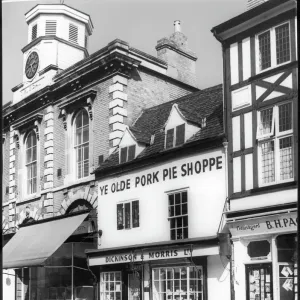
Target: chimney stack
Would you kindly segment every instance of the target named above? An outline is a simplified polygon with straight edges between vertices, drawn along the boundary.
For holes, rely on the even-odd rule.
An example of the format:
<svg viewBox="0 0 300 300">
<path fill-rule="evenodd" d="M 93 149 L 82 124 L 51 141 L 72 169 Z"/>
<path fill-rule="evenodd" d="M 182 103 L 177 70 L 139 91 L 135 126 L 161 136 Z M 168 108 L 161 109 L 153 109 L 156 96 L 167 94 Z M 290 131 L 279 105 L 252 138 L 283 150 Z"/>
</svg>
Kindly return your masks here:
<svg viewBox="0 0 300 300">
<path fill-rule="evenodd" d="M 188 48 L 187 37 L 184 33 L 181 32 L 181 24 L 180 20 L 174 20 L 174 33 L 167 37 L 160 39 L 157 43 L 156 49 L 157 51 L 157 57 L 163 60 L 168 63 L 167 75 L 188 84 L 196 87 L 196 64 L 197 56 Z"/>
</svg>

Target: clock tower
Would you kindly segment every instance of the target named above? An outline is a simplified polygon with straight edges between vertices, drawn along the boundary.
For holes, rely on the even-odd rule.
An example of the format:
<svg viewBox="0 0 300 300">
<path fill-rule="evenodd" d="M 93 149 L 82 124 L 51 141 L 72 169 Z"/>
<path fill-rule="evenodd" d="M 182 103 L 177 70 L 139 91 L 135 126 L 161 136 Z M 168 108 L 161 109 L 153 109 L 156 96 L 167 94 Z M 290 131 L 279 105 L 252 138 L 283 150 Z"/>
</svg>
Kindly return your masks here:
<svg viewBox="0 0 300 300">
<path fill-rule="evenodd" d="M 22 83 L 12 89 L 13 93 L 13 102 L 14 104 L 40 89 L 52 84 L 52 78 L 56 75 L 58 71 L 63 70 L 69 67 L 88 56 L 87 50 L 89 37 L 92 33 L 93 27 L 90 16 L 63 4 L 44 4 L 36 6 L 25 14 L 25 18 L 28 25 L 28 44 L 22 49 L 23 55 Z"/>
</svg>

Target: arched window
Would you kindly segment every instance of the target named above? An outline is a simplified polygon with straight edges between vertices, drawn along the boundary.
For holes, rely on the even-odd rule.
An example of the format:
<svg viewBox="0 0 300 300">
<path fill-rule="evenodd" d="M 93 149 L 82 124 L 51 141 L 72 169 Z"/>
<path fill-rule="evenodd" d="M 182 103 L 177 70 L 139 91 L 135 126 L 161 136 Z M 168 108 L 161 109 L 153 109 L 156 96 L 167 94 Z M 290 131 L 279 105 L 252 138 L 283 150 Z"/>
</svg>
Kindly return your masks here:
<svg viewBox="0 0 300 300">
<path fill-rule="evenodd" d="M 85 177 L 89 175 L 89 120 L 87 112 L 85 110 L 81 110 L 76 117 L 75 122 L 75 140 L 76 162 L 77 178 L 79 179 Z"/>
<path fill-rule="evenodd" d="M 26 159 L 27 179 L 27 194 L 31 194 L 36 193 L 37 189 L 37 140 L 36 135 L 34 131 L 31 131 L 27 137 L 26 142 Z"/>
</svg>

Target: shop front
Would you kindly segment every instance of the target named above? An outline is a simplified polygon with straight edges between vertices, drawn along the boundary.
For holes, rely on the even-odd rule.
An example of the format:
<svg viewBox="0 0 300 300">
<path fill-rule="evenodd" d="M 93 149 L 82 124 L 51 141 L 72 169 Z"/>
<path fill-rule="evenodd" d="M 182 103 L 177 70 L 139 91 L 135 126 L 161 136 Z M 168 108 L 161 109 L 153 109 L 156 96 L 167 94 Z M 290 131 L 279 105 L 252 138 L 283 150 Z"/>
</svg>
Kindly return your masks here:
<svg viewBox="0 0 300 300">
<path fill-rule="evenodd" d="M 62 218 L 55 218 L 41 222 L 35 222 L 21 227 L 4 248 L 4 265 L 5 273 L 16 275 L 10 287 L 10 299 L 23 300 L 69 300 L 80 299 L 91 300 L 95 299 L 97 290 L 95 286 L 97 281 L 89 269 L 86 260 L 85 249 L 96 249 L 94 233 L 90 227 L 92 218 L 90 213 L 80 213 L 82 212 Z"/>
<path fill-rule="evenodd" d="M 133 300 L 193 300 L 218 299 L 222 294 L 226 297 L 226 293 L 229 288 L 228 270 L 223 269 L 221 260 L 219 253 L 218 241 L 216 237 L 211 237 L 202 240 L 198 239 L 191 240 L 187 243 L 174 243 L 170 242 L 166 243 L 157 243 L 138 245 L 131 247 L 127 247 L 87 251 L 87 254 L 90 267 L 97 269 L 100 273 L 100 300 L 120 300 L 124 299 Z M 218 298 L 214 296 L 213 288 L 216 290 L 216 285 L 219 280 L 219 291 Z M 220 284 L 223 280 L 224 285 Z"/>
<path fill-rule="evenodd" d="M 228 219 L 227 223 L 232 236 L 233 246 L 233 259 L 232 263 L 234 278 L 234 285 L 235 299 L 256 300 L 298 300 L 297 279 L 298 274 L 297 257 L 297 213 L 296 208 L 288 211 L 284 211 L 262 216 L 248 216 L 247 219 L 241 217 L 234 220 Z"/>
</svg>

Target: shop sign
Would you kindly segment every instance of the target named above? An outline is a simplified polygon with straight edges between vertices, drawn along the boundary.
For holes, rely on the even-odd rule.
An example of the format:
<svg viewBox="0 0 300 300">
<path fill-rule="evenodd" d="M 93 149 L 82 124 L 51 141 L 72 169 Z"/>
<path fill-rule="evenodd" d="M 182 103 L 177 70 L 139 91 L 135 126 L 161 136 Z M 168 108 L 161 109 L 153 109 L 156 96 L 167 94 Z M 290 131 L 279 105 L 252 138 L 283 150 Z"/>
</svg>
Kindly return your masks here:
<svg viewBox="0 0 300 300">
<path fill-rule="evenodd" d="M 264 217 L 258 218 L 245 220 L 241 221 L 236 221 L 232 223 L 228 223 L 229 228 L 232 236 L 246 236 L 260 234 L 264 234 L 281 232 L 292 231 L 296 231 L 298 222 L 297 213 L 294 212 L 286 214 Z"/>
<path fill-rule="evenodd" d="M 191 249 L 190 247 L 182 248 L 170 248 L 166 250 L 156 250 L 134 251 L 127 253 L 123 253 L 98 257 L 89 257 L 89 266 L 98 265 L 116 264 L 123 263 L 128 263 L 145 261 L 149 261 L 165 259 L 180 258 L 185 258 L 199 256 L 210 255 L 214 255 L 218 254 L 218 246 L 210 246 L 212 247 L 207 247 L 195 249 Z"/>
<path fill-rule="evenodd" d="M 222 156 L 218 156 L 216 157 L 212 157 L 205 159 L 188 162 L 181 165 L 174 165 L 164 169 L 151 172 L 132 178 L 129 178 L 108 184 L 99 186 L 99 194 L 102 196 L 106 195 L 110 193 L 114 193 L 135 188 L 142 187 L 179 178 L 182 178 L 202 173 L 207 173 L 216 170 L 222 169 Z"/>
</svg>

